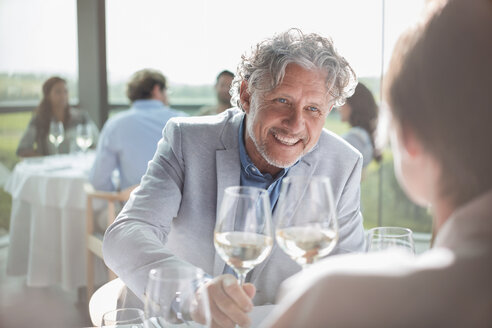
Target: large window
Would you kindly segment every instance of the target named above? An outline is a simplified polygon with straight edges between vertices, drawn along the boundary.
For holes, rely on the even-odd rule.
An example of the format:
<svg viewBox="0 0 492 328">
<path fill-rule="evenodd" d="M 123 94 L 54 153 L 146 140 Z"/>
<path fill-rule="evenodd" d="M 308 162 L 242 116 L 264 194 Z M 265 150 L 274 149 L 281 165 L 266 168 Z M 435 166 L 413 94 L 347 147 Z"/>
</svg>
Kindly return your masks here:
<svg viewBox="0 0 492 328">
<path fill-rule="evenodd" d="M 77 38 L 76 1 L 58 0 L 0 0 L 0 106 L 21 105 L 35 105 L 39 101 L 41 93 L 41 86 L 44 80 L 53 75 L 59 75 L 69 80 L 69 89 L 72 101 L 76 102 L 78 90 L 76 86 L 78 73 L 77 54 Z"/>
<path fill-rule="evenodd" d="M 107 45 L 110 103 L 126 103 L 125 92 L 125 82 L 134 71 L 146 67 L 158 68 L 169 78 L 172 91 L 171 98 L 172 105 L 189 104 L 209 104 L 213 102 L 212 84 L 217 73 L 224 69 L 234 71 L 242 54 L 263 39 L 292 27 L 297 27 L 306 32 L 315 32 L 332 37 L 338 49 L 352 65 L 360 79 L 371 89 L 379 103 L 380 95 L 382 67 L 386 68 L 398 36 L 419 17 L 424 5 L 424 0 L 390 0 L 330 0 L 326 1 L 306 0 L 301 2 L 289 0 L 274 1 L 252 0 L 245 3 L 237 3 L 224 0 L 194 0 L 173 3 L 151 0 L 134 1 L 130 0 L 107 0 Z M 410 227 L 416 231 L 429 232 L 431 228 L 431 221 L 426 211 L 412 204 L 404 195 L 394 177 L 391 151 L 385 150 L 382 164 L 372 163 L 362 183 L 362 208 L 367 228 L 379 225 L 393 225 Z M 350 126 L 340 123 L 337 112 L 333 111 L 325 126 L 337 133 L 344 133 Z"/>
<path fill-rule="evenodd" d="M 263 39 L 292 27 L 332 37 L 338 50 L 347 58 L 359 77 L 373 92 L 376 99 L 380 101 L 381 75 L 388 64 L 394 44 L 403 30 L 416 21 L 423 8 L 425 0 L 306 0 L 302 1 L 284 0 L 237 2 L 218 0 L 163 1 L 159 0 L 106 0 L 106 40 L 109 99 L 110 104 L 126 105 L 125 84 L 132 73 L 143 68 L 160 69 L 169 78 L 171 105 L 206 105 L 214 103 L 213 86 L 217 73 L 224 69 L 234 71 L 242 55 Z M 39 102 L 43 80 L 56 74 L 68 79 L 72 103 L 77 103 L 77 37 L 76 0 L 0 0 L 0 109 L 20 103 L 34 106 Z M 416 231 L 430 232 L 431 223 L 428 213 L 410 202 L 397 184 L 393 171 L 391 152 L 385 149 L 383 164 L 371 163 L 362 184 L 362 208 L 366 228 L 378 225 L 393 225 L 410 227 Z M 0 161 L 10 167 L 17 161 L 14 150 L 31 113 L 2 114 L 0 121 Z M 325 126 L 337 133 L 344 133 L 350 127 L 340 122 L 337 112 L 333 111 Z"/>
<path fill-rule="evenodd" d="M 124 91 L 125 82 L 134 71 L 146 67 L 159 68 L 170 80 L 173 91 L 171 99 L 174 104 L 187 103 L 196 103 L 201 104 L 214 101 L 211 87 L 218 72 L 224 69 L 228 69 L 234 72 L 242 54 L 263 39 L 292 27 L 297 27 L 306 32 L 315 32 L 331 36 L 339 49 L 352 64 L 360 76 L 378 78 L 381 64 L 381 1 L 353 0 L 338 1 L 334 0 L 323 1 L 307 0 L 301 2 L 289 0 L 275 1 L 252 0 L 245 3 L 234 2 L 223 0 L 195 0 L 180 2 L 169 2 L 150 0 L 135 1 L 129 0 L 107 0 L 107 47 L 110 102 L 126 102 Z M 183 86 L 196 86 L 181 93 Z M 208 94 L 198 86 L 208 86 Z"/>
</svg>

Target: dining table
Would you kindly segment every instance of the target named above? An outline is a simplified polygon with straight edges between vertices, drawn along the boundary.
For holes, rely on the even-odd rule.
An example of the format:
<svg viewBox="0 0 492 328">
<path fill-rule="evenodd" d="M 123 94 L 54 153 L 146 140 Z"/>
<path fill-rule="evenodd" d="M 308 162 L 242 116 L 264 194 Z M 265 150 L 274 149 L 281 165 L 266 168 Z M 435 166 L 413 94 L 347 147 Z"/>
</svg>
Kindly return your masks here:
<svg viewBox="0 0 492 328">
<path fill-rule="evenodd" d="M 40 287 L 59 285 L 66 291 L 71 291 L 86 285 L 86 195 L 84 189 L 95 155 L 93 151 L 83 153 L 63 154 L 33 158 L 26 158 L 16 165 L 4 188 L 12 197 L 12 203 L 10 227 L 10 241 L 7 258 L 7 275 L 14 276 L 26 275 L 27 286 Z"/>
</svg>

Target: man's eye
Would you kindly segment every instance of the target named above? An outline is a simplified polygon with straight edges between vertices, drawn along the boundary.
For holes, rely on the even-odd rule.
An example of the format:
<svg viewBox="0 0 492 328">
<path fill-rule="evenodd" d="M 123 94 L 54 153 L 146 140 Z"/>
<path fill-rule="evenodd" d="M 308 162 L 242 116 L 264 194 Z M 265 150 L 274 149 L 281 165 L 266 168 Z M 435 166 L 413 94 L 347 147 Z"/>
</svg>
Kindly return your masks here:
<svg viewBox="0 0 492 328">
<path fill-rule="evenodd" d="M 279 98 L 276 100 L 280 103 L 287 104 L 288 103 L 287 99 L 283 98 Z"/>
<path fill-rule="evenodd" d="M 310 111 L 314 112 L 318 111 L 318 108 L 313 106 L 309 106 L 306 108 Z"/>
</svg>

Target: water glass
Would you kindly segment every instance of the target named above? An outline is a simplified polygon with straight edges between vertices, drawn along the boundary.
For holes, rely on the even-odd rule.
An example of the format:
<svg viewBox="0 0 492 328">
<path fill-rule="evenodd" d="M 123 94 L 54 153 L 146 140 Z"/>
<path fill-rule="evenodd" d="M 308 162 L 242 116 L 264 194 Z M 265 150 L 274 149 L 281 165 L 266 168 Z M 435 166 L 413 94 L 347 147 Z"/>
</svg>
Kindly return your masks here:
<svg viewBox="0 0 492 328">
<path fill-rule="evenodd" d="M 189 265 L 174 262 L 162 265 L 158 268 L 150 271 L 145 293 L 145 316 L 148 326 L 153 328 L 166 327 L 210 327 L 211 323 L 211 317 L 208 296 L 206 288 L 199 288 L 205 283 L 204 276 L 204 272 L 200 269 Z"/>
<path fill-rule="evenodd" d="M 103 315 L 102 320 L 102 327 L 115 327 L 138 328 L 144 328 L 144 311 L 140 309 L 134 308 L 122 308 L 107 312 Z"/>
<path fill-rule="evenodd" d="M 379 251 L 394 248 L 402 249 L 410 252 L 415 254 L 415 249 L 412 230 L 407 228 L 399 227 L 376 227 L 371 229 L 367 233 L 367 251 L 370 252 Z"/>
</svg>

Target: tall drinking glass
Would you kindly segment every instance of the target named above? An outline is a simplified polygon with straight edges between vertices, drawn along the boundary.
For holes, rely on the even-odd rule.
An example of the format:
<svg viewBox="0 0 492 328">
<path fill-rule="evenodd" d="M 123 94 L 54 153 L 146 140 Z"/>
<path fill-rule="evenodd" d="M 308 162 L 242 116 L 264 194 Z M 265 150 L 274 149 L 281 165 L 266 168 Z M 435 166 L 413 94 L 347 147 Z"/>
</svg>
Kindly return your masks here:
<svg viewBox="0 0 492 328">
<path fill-rule="evenodd" d="M 79 148 L 85 153 L 90 146 L 91 146 L 93 142 L 93 138 L 92 129 L 90 124 L 78 124 L 76 128 L 76 143 Z"/>
<path fill-rule="evenodd" d="M 123 308 L 121 309 L 113 310 L 105 313 L 102 318 L 102 327 L 115 327 L 138 328 L 144 328 L 144 313 L 141 309 L 133 308 Z"/>
<path fill-rule="evenodd" d="M 376 227 L 368 230 L 367 235 L 367 251 L 370 252 L 385 250 L 391 248 L 396 248 L 405 250 L 411 253 L 415 253 L 415 249 L 412 230 L 407 228 L 397 227 Z"/>
<path fill-rule="evenodd" d="M 330 181 L 329 177 L 315 176 L 310 178 L 302 176 L 291 176 L 283 180 L 275 217 L 276 223 L 276 240 L 283 251 L 304 268 L 330 253 L 335 247 L 338 240 L 338 225 Z"/>
<path fill-rule="evenodd" d="M 56 154 L 59 154 L 59 145 L 63 142 L 64 138 L 64 127 L 62 122 L 53 120 L 50 122 L 49 141 L 54 144 L 56 150 Z"/>
<path fill-rule="evenodd" d="M 204 274 L 201 269 L 188 265 L 173 262 L 163 265 L 156 269 L 150 271 L 145 293 L 145 312 L 146 324 L 149 328 L 170 327 L 210 327 L 211 323 L 211 319 L 210 310 L 207 292 L 205 288 L 199 288 L 204 282 Z"/>
<path fill-rule="evenodd" d="M 269 196 L 266 190 L 253 187 L 229 187 L 225 189 L 223 200 L 220 207 L 214 234 L 214 244 L 217 251 L 221 257 L 237 274 L 240 284 L 242 285 L 248 272 L 258 264 L 265 260 L 271 251 L 273 243 L 273 231 Z"/>
</svg>

